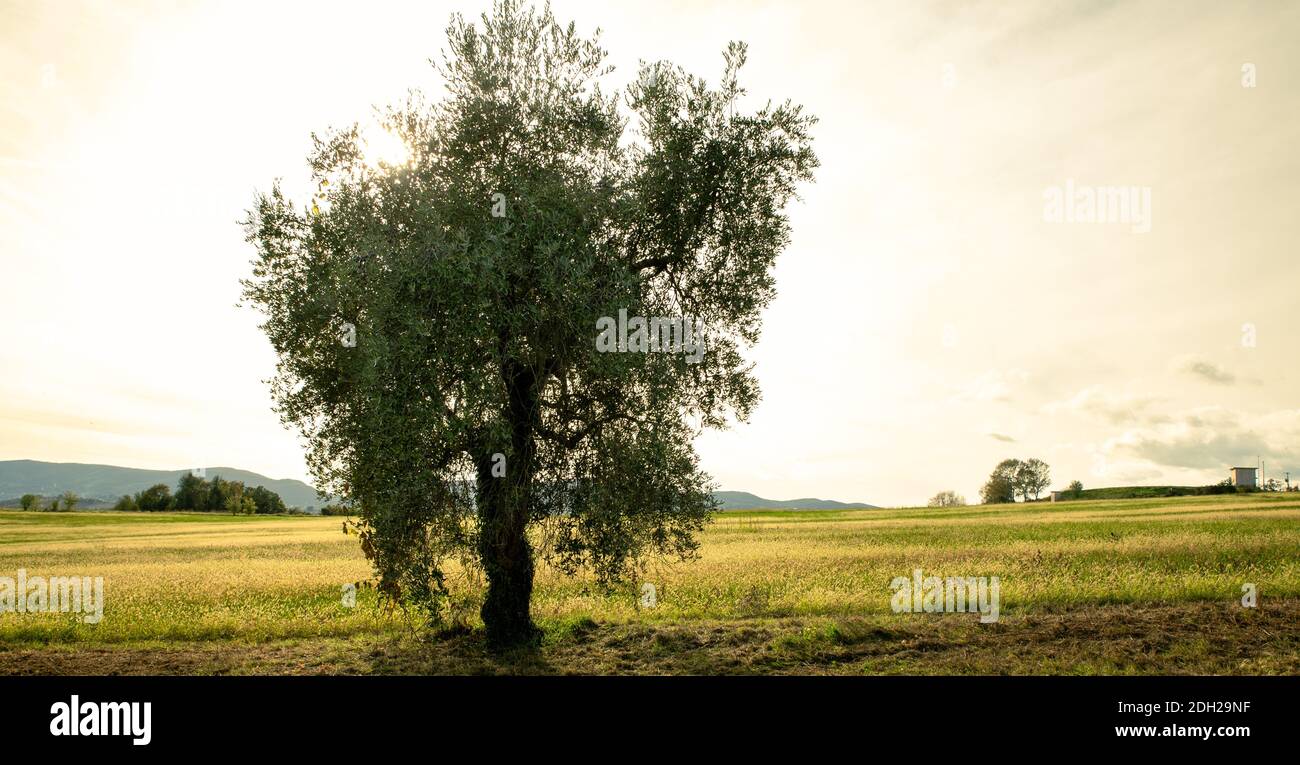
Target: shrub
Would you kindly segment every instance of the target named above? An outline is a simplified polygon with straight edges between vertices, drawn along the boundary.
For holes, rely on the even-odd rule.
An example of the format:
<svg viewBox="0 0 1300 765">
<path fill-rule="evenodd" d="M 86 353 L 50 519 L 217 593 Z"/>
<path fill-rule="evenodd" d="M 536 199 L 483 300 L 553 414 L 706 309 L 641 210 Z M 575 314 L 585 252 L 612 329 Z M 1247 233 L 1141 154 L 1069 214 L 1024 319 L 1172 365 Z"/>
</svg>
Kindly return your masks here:
<svg viewBox="0 0 1300 765">
<path fill-rule="evenodd" d="M 965 506 L 967 503 L 964 497 L 951 490 L 945 490 L 937 494 L 929 500 L 928 506 L 933 507 L 946 507 Z"/>
</svg>

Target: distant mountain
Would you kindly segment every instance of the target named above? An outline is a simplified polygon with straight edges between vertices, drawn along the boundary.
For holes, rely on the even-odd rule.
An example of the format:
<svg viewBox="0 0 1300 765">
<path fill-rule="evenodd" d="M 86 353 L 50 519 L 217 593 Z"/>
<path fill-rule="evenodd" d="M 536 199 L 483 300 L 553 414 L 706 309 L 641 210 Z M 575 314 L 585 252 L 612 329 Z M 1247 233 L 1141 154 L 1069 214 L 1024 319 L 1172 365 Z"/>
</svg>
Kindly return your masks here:
<svg viewBox="0 0 1300 765">
<path fill-rule="evenodd" d="M 87 499 L 82 508 L 92 509 L 98 504 L 91 501 L 95 499 L 110 503 L 125 494 L 134 494 L 160 482 L 166 484 L 174 490 L 181 476 L 190 470 L 150 470 L 103 465 L 71 463 L 54 463 L 26 460 L 0 461 L 0 498 L 15 498 L 27 493 L 51 497 L 70 490 Z M 277 493 L 288 506 L 305 508 L 324 504 L 317 496 L 314 488 L 303 482 L 291 479 L 272 479 L 253 472 L 227 467 L 205 467 L 205 475 L 209 480 L 218 475 L 224 479 L 243 482 L 248 487 L 262 486 Z"/>
<path fill-rule="evenodd" d="M 748 492 L 726 491 L 714 492 L 714 497 L 720 502 L 722 510 L 759 509 L 777 509 L 800 510 L 823 509 L 876 509 L 878 506 L 862 503 L 846 503 L 833 500 L 825 500 L 813 498 L 807 498 L 788 500 L 773 500 L 762 498 Z"/>
<path fill-rule="evenodd" d="M 16 506 L 18 496 L 29 494 L 53 497 L 70 490 L 82 496 L 81 509 L 94 509 L 110 506 L 122 495 L 136 493 L 159 483 L 167 484 L 174 491 L 180 477 L 189 470 L 150 470 L 103 465 L 14 460 L 0 462 L 0 506 Z M 289 507 L 320 507 L 324 502 L 318 498 L 314 488 L 303 482 L 291 479 L 271 479 L 258 473 L 227 467 L 205 467 L 207 479 L 220 475 L 223 479 L 243 482 L 247 486 L 263 486 L 277 493 Z M 762 498 L 747 492 L 721 491 L 713 493 L 723 510 L 758 509 L 874 509 L 874 505 L 808 498 L 781 501 Z"/>
</svg>

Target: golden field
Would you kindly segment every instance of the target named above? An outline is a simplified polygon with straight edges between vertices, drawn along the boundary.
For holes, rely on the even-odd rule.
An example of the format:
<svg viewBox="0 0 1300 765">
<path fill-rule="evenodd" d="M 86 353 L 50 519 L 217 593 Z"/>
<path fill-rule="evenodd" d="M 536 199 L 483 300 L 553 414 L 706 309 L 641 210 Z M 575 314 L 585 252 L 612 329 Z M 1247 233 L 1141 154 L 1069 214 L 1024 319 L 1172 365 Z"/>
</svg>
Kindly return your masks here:
<svg viewBox="0 0 1300 765">
<path fill-rule="evenodd" d="M 229 516 L 205 514 L 31 513 L 0 510 L 0 575 L 104 577 L 104 618 L 88 625 L 76 614 L 0 613 L 0 647 L 31 672 L 168 671 L 439 671 L 673 671 L 1262 672 L 1294 671 L 1300 640 L 1300 495 L 1259 495 L 880 510 L 721 513 L 704 535 L 698 560 L 650 563 L 639 580 L 611 592 L 540 568 L 533 613 L 549 634 L 540 655 L 508 660 L 483 655 L 471 628 L 431 639 L 401 613 L 379 607 L 372 589 L 360 588 L 354 609 L 343 606 L 342 585 L 366 581 L 370 572 L 354 536 L 344 535 L 342 518 Z M 889 581 L 919 568 L 928 576 L 999 577 L 1001 623 L 980 625 L 973 614 L 894 614 Z M 1061 650 L 1043 651 L 1042 631 L 1081 629 L 1079 619 L 1095 626 L 1131 624 L 1136 632 L 1098 638 L 1094 651 L 1063 634 Z M 1141 632 L 1158 644 L 1185 629 L 1191 642 L 1137 656 L 1108 652 Z M 926 639 L 959 652 L 930 667 L 908 653 Z M 1244 584 L 1255 585 L 1261 607 L 1245 609 L 1240 602 Z M 171 652 L 195 659 L 170 668 L 150 662 Z M 459 579 L 469 628 L 476 591 Z M 655 587 L 655 607 L 641 606 L 641 587 Z M 1248 653 L 1221 655 L 1212 641 Z M 1021 632 L 1026 646 L 1006 637 Z"/>
</svg>

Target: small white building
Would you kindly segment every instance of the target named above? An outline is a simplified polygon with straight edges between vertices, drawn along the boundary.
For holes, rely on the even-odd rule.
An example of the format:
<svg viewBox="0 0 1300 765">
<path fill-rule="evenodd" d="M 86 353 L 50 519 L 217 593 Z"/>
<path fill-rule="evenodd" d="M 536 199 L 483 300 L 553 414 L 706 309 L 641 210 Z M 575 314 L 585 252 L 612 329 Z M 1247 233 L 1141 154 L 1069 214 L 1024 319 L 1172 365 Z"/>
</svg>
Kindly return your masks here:
<svg viewBox="0 0 1300 765">
<path fill-rule="evenodd" d="M 1050 494 L 1051 502 L 1055 502 L 1062 501 L 1063 491 L 1052 491 Z"/>
<path fill-rule="evenodd" d="M 1257 467 L 1233 467 L 1229 469 L 1232 485 L 1236 486 L 1257 487 L 1256 473 Z"/>
</svg>

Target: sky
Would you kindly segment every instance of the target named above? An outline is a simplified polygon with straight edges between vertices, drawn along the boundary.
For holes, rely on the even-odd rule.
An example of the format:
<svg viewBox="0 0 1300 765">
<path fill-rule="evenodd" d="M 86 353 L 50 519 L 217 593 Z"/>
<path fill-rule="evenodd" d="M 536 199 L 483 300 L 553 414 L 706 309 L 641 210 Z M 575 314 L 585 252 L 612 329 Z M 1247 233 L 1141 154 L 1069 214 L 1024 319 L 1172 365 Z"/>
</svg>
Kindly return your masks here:
<svg viewBox="0 0 1300 765">
<path fill-rule="evenodd" d="M 821 119 L 812 136 L 823 166 L 789 209 L 793 240 L 775 266 L 778 296 L 763 316 L 763 338 L 749 353 L 765 396 L 749 421 L 697 440 L 701 463 L 721 487 L 778 499 L 813 497 L 913 506 L 948 488 L 974 499 L 993 465 L 1007 457 L 1040 457 L 1052 467 L 1052 487 L 1217 483 L 1232 465 L 1266 463 L 1268 475 L 1300 481 L 1300 147 L 1300 4 L 1190 2 L 557 2 L 556 17 L 602 33 L 618 88 L 634 78 L 637 61 L 669 60 L 716 83 L 728 40 L 748 42 L 747 107 L 792 98 Z M 307 197 L 310 133 L 371 118 L 372 107 L 399 101 L 409 88 L 442 92 L 428 59 L 439 56 L 450 12 L 477 17 L 489 2 L 0 2 L 0 457 L 166 469 L 221 464 L 306 481 L 302 445 L 272 412 L 267 384 L 276 360 L 253 311 L 236 305 L 253 253 L 237 223 L 255 195 L 279 177 L 299 201 Z M 1117 202 L 1088 217 L 1088 198 Z"/>
</svg>

